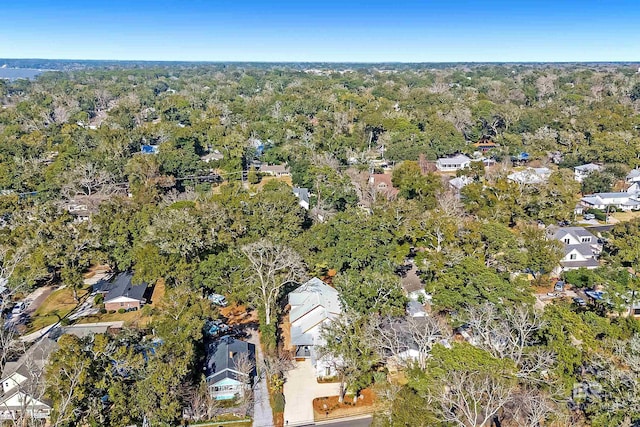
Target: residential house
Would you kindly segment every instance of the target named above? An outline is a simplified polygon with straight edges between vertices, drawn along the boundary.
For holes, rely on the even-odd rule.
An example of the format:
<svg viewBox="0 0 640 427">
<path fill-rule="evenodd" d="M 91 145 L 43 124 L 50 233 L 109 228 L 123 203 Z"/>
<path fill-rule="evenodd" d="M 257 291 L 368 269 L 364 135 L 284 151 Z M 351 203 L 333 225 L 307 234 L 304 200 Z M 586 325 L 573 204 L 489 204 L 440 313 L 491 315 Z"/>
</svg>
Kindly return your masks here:
<svg viewBox="0 0 640 427">
<path fill-rule="evenodd" d="M 309 190 L 306 188 L 293 187 L 293 192 L 295 196 L 299 199 L 299 202 L 300 206 L 307 210 L 309 210 L 310 206 L 310 197 Z"/>
<path fill-rule="evenodd" d="M 59 347 L 55 341 L 45 336 L 33 345 L 16 361 L 7 362 L 2 373 L 2 394 L 0 398 L 0 420 L 10 420 L 17 421 L 21 419 L 28 418 L 43 420 L 49 417 L 52 407 L 51 402 L 44 398 L 44 369 L 50 355 Z"/>
<path fill-rule="evenodd" d="M 91 212 L 86 204 L 81 204 L 73 203 L 76 201 L 71 200 L 66 208 L 70 215 L 74 217 L 74 222 L 82 222 L 90 220 Z"/>
<path fill-rule="evenodd" d="M 405 295 L 411 301 L 418 301 L 422 303 L 430 302 L 432 298 L 431 295 L 427 294 L 425 290 L 425 285 L 418 275 L 418 267 L 412 262 L 411 267 L 401 279 L 401 286 Z"/>
<path fill-rule="evenodd" d="M 397 195 L 399 190 L 393 187 L 392 180 L 392 174 L 371 174 L 369 177 L 369 185 L 376 193 L 381 194 L 390 200 L 395 198 Z"/>
<path fill-rule="evenodd" d="M 229 336 L 225 336 L 215 341 L 211 342 L 207 345 L 206 378 L 206 382 L 211 398 L 217 400 L 227 400 L 239 397 L 251 387 L 252 380 L 255 375 L 255 345 Z"/>
<path fill-rule="evenodd" d="M 586 164 L 574 167 L 574 179 L 578 182 L 582 182 L 584 178 L 585 178 L 589 175 L 595 171 L 601 171 L 603 166 L 592 163 Z"/>
<path fill-rule="evenodd" d="M 436 162 L 436 167 L 438 171 L 445 172 L 453 172 L 467 168 L 470 166 L 471 159 L 465 155 L 461 154 L 452 157 L 446 158 L 439 158 Z"/>
<path fill-rule="evenodd" d="M 597 258 L 602 250 L 602 245 L 595 236 L 583 227 L 552 227 L 548 228 L 548 234 L 552 239 L 560 241 L 564 246 L 564 255 L 560 262 L 563 271 L 581 268 L 593 269 L 599 266 Z"/>
<path fill-rule="evenodd" d="M 275 165 L 261 164 L 258 170 L 262 174 L 278 177 L 288 176 L 290 175 L 290 171 L 287 165 L 283 164 L 279 165 Z"/>
<path fill-rule="evenodd" d="M 481 160 L 485 168 L 486 167 L 490 167 L 495 166 L 497 162 L 496 161 L 494 158 L 482 158 Z"/>
<path fill-rule="evenodd" d="M 219 161 L 223 159 L 224 159 L 224 155 L 218 150 L 214 150 L 214 151 L 207 154 L 201 157 L 201 160 L 207 163 L 214 161 Z"/>
<path fill-rule="evenodd" d="M 552 172 L 549 168 L 542 167 L 540 168 L 527 168 L 523 170 L 512 173 L 507 176 L 507 179 L 513 182 L 524 185 L 533 185 L 542 183 L 547 181 Z"/>
<path fill-rule="evenodd" d="M 289 294 L 288 299 L 290 307 L 289 314 L 291 345 L 297 359 L 310 359 L 315 368 L 317 377 L 326 377 L 335 375 L 328 360 L 317 357 L 316 350 L 317 346 L 324 344 L 321 334 L 322 327 L 340 315 L 342 311 L 338 291 L 317 278 L 313 278 Z"/>
<path fill-rule="evenodd" d="M 479 151 L 484 152 L 486 152 L 497 147 L 498 145 L 494 142 L 489 139 L 481 139 L 481 140 L 473 144 L 475 148 Z"/>
<path fill-rule="evenodd" d="M 459 176 L 461 177 L 452 178 L 449 182 L 449 186 L 455 191 L 459 193 L 460 190 L 474 181 L 471 177 L 463 176 Z"/>
<path fill-rule="evenodd" d="M 627 174 L 626 178 L 626 182 L 630 184 L 639 183 L 640 181 L 640 169 L 637 168 L 632 170 Z"/>
<path fill-rule="evenodd" d="M 581 202 L 584 207 L 605 210 L 611 207 L 625 211 L 636 210 L 640 209 L 640 194 L 635 192 L 635 187 L 631 187 L 631 191 L 621 192 L 597 193 L 585 196 L 581 198 Z"/>
<path fill-rule="evenodd" d="M 132 283 L 133 275 L 127 272 L 118 274 L 111 282 L 103 281 L 98 282 L 93 288 L 94 292 L 105 294 L 104 301 L 105 309 L 110 311 L 113 310 L 118 310 L 122 308 L 128 310 L 136 310 L 146 303 L 145 295 L 148 285 L 145 283 L 134 285 Z"/>
</svg>

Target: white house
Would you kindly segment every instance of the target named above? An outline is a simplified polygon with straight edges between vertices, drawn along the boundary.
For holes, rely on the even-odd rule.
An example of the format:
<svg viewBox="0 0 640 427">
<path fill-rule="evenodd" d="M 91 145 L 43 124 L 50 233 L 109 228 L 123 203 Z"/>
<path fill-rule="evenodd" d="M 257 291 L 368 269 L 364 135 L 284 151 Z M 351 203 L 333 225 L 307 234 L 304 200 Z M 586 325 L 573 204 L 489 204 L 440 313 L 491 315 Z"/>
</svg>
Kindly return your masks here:
<svg viewBox="0 0 640 427">
<path fill-rule="evenodd" d="M 448 158 L 439 158 L 436 162 L 436 167 L 439 171 L 444 172 L 450 172 L 464 169 L 470 167 L 471 159 L 465 155 L 461 154 L 456 155 L 456 156 Z"/>
<path fill-rule="evenodd" d="M 50 354 L 57 349 L 57 343 L 49 338 L 44 337 L 30 348 L 16 361 L 6 363 L 1 377 L 2 391 L 0 398 L 0 420 L 16 420 L 26 417 L 43 420 L 49 417 L 51 410 L 51 402 L 44 398 L 43 371 Z"/>
<path fill-rule="evenodd" d="M 519 184 L 528 185 L 533 185 L 542 183 L 547 181 L 552 172 L 549 168 L 543 167 L 539 168 L 527 168 L 523 170 L 512 173 L 507 176 L 507 179 L 511 181 Z"/>
<path fill-rule="evenodd" d="M 624 211 L 636 210 L 640 209 L 640 196 L 633 191 L 638 186 L 633 186 L 626 192 L 596 193 L 582 197 L 581 200 L 582 205 L 589 208 L 604 210 L 611 206 Z"/>
<path fill-rule="evenodd" d="M 627 175 L 626 178 L 626 182 L 630 184 L 636 183 L 640 182 L 640 169 L 635 169 L 631 170 Z"/>
<path fill-rule="evenodd" d="M 595 236 L 583 227 L 549 227 L 549 234 L 552 239 L 560 241 L 564 246 L 564 255 L 560 262 L 563 271 L 581 268 L 593 269 L 599 266 L 597 258 L 602 250 L 602 245 Z"/>
<path fill-rule="evenodd" d="M 338 291 L 317 278 L 313 278 L 292 292 L 288 296 L 290 308 L 289 315 L 291 344 L 295 351 L 295 358 L 310 359 L 315 368 L 317 377 L 327 377 L 335 375 L 328 360 L 318 359 L 316 352 L 316 346 L 324 344 L 321 334 L 322 327 L 338 317 L 342 311 Z"/>
<path fill-rule="evenodd" d="M 592 163 L 586 164 L 574 167 L 574 179 L 578 182 L 582 182 L 584 178 L 585 178 L 594 171 L 598 171 L 602 170 L 602 166 Z"/>
<path fill-rule="evenodd" d="M 309 210 L 310 206 L 310 199 L 309 190 L 306 188 L 293 187 L 293 192 L 295 196 L 299 199 L 299 205 L 304 208 L 304 209 Z"/>
</svg>

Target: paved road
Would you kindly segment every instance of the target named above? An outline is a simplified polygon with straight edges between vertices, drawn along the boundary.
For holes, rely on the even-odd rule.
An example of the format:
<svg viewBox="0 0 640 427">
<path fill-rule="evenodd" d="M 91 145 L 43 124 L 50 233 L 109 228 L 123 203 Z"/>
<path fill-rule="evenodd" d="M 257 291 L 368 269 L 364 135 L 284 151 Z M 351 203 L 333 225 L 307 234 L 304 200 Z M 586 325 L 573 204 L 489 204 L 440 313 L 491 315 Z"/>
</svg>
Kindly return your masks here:
<svg viewBox="0 0 640 427">
<path fill-rule="evenodd" d="M 610 231 L 613 227 L 613 225 L 600 225 L 596 226 L 588 226 L 586 227 L 589 231 L 597 233 L 600 232 L 606 232 Z"/>
<path fill-rule="evenodd" d="M 314 424 L 317 426 L 330 427 L 369 427 L 372 422 L 372 417 L 365 417 L 356 419 L 354 418 L 340 421 L 340 420 L 325 423 L 325 422 L 318 423 Z"/>
<path fill-rule="evenodd" d="M 259 338 L 257 331 L 253 330 L 248 340 L 256 346 L 256 363 L 258 374 L 254 388 L 254 404 L 253 427 L 265 427 L 273 425 L 273 420 L 272 409 L 270 405 L 266 378 L 264 371 L 261 367 L 263 363 L 263 357 L 260 345 Z"/>
</svg>

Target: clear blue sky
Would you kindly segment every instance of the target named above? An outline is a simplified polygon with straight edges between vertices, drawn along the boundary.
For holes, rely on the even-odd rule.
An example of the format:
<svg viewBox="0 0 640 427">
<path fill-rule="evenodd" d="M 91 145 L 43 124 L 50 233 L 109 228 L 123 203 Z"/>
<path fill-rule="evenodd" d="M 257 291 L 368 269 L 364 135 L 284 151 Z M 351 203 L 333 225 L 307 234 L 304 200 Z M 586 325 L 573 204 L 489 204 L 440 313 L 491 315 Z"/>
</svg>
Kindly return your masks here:
<svg viewBox="0 0 640 427">
<path fill-rule="evenodd" d="M 2 0 L 0 4 L 0 57 L 11 58 L 128 59 L 156 60 L 252 61 L 421 62 L 477 61 L 640 61 L 640 0 L 492 0 L 488 1 L 454 0 L 339 1 L 333 0 L 263 1 L 251 0 Z"/>
</svg>

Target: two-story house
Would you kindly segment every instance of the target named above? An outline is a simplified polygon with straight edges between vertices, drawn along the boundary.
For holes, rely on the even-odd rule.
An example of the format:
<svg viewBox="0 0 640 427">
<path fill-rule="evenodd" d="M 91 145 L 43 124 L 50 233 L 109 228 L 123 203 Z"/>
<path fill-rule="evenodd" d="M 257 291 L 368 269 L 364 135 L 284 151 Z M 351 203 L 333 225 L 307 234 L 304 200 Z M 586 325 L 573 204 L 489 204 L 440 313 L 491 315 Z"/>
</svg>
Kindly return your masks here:
<svg viewBox="0 0 640 427">
<path fill-rule="evenodd" d="M 315 369 L 317 377 L 328 377 L 333 375 L 330 361 L 319 358 L 316 353 L 316 347 L 325 344 L 321 334 L 323 326 L 329 323 L 340 315 L 342 311 L 338 291 L 317 278 L 313 278 L 289 294 L 288 298 L 290 307 L 289 316 L 291 343 L 296 359 L 310 359 Z"/>
<path fill-rule="evenodd" d="M 252 380 L 255 375 L 255 345 L 229 336 L 225 336 L 208 344 L 207 348 L 206 381 L 210 397 L 215 400 L 228 400 L 240 397 L 251 387 Z"/>
<path fill-rule="evenodd" d="M 589 175 L 595 171 L 601 171 L 603 166 L 592 163 L 586 164 L 574 167 L 574 179 L 578 182 L 582 182 L 584 178 L 585 178 Z"/>
<path fill-rule="evenodd" d="M 563 271 L 581 268 L 593 269 L 599 266 L 597 258 L 602 250 L 602 245 L 595 236 L 583 227 L 550 227 L 548 231 L 551 238 L 560 241 L 564 246 L 564 255 L 560 262 Z"/>
<path fill-rule="evenodd" d="M 2 392 L 0 396 L 0 420 L 9 420 L 16 421 L 28 418 L 42 420 L 49 418 L 52 407 L 51 402 L 44 398 L 44 368 L 51 353 L 55 351 L 58 346 L 56 342 L 48 337 L 44 337 L 27 350 L 17 361 L 6 362 L 1 378 Z"/>
</svg>

